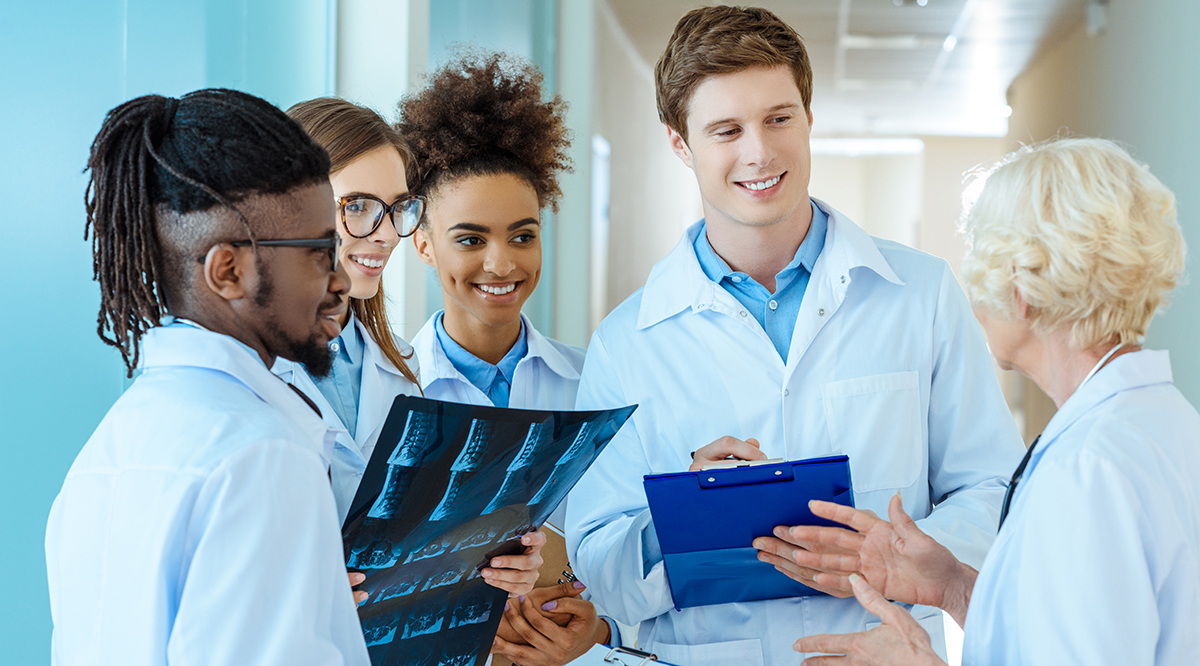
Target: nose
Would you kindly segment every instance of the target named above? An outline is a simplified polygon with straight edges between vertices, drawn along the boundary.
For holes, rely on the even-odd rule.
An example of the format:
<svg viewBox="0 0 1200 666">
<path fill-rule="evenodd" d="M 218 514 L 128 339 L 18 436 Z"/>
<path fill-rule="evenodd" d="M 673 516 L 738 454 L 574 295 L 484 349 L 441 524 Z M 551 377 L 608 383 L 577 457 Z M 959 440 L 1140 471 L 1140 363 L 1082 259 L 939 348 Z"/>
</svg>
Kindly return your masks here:
<svg viewBox="0 0 1200 666">
<path fill-rule="evenodd" d="M 400 237 L 393 220 L 391 214 L 385 214 L 379 225 L 369 238 L 370 241 L 387 249 L 392 249 L 399 243 Z"/>
<path fill-rule="evenodd" d="M 515 264 L 510 255 L 510 251 L 506 244 L 502 243 L 491 243 L 485 253 L 483 267 L 484 271 L 501 278 L 505 277 L 515 268 Z"/>
<path fill-rule="evenodd" d="M 764 167 L 769 165 L 777 155 L 770 136 L 765 127 L 748 128 L 744 133 L 743 146 L 743 159 L 749 165 Z"/>
</svg>

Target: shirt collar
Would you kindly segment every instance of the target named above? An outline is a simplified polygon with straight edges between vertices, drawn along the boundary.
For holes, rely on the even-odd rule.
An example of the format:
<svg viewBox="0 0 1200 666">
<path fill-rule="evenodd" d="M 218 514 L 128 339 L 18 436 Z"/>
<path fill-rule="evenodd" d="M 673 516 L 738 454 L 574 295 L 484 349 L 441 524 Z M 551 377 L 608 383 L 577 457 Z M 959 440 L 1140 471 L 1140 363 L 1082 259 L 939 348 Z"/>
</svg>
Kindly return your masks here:
<svg viewBox="0 0 1200 666">
<path fill-rule="evenodd" d="M 439 379 L 461 378 L 469 382 L 471 381 L 453 365 L 442 341 L 443 334 L 439 333 L 443 311 L 439 311 L 431 317 L 414 338 L 412 344 L 417 350 L 417 356 L 422 359 L 422 371 L 419 377 L 420 385 L 423 390 Z M 523 333 L 528 348 L 524 355 L 525 359 L 540 359 L 552 372 L 568 380 L 578 380 L 581 375 L 550 339 L 541 334 L 532 324 L 526 316 L 522 313 Z"/>
<path fill-rule="evenodd" d="M 338 338 L 340 350 L 336 353 L 343 355 L 343 358 L 353 363 L 362 363 L 364 346 L 362 337 L 358 327 L 356 318 L 352 312 L 351 312 L 346 324 Z"/>
<path fill-rule="evenodd" d="M 1143 350 L 1117 356 L 1081 386 L 1066 400 L 1047 425 L 1042 434 L 1038 448 L 1031 458 L 1031 465 L 1044 454 L 1049 445 L 1073 424 L 1093 409 L 1119 393 L 1129 390 L 1157 384 L 1173 383 L 1168 351 Z"/>
<path fill-rule="evenodd" d="M 694 245 L 704 226 L 703 219 L 687 229 L 683 237 L 670 254 L 654 266 L 643 289 L 637 324 L 638 329 L 647 328 L 689 309 L 697 311 L 709 308 L 717 297 L 718 285 L 706 275 L 701 267 Z M 810 270 L 813 280 L 829 280 L 835 290 L 848 288 L 849 284 L 841 282 L 837 276 L 850 276 L 852 269 L 867 269 L 888 281 L 900 285 L 904 284 L 889 265 L 869 235 L 843 215 L 819 199 L 811 199 L 812 203 L 827 216 L 825 239 Z"/>
<path fill-rule="evenodd" d="M 528 347 L 526 340 L 524 320 L 517 341 L 497 365 L 493 365 L 479 358 L 464 348 L 450 337 L 443 327 L 441 312 L 434 319 L 436 336 L 446 356 L 456 369 L 463 374 L 469 382 L 487 392 L 486 388 L 494 381 L 496 372 L 501 372 L 511 387 L 514 370 L 519 361 L 524 357 Z"/>
<path fill-rule="evenodd" d="M 813 214 L 808 232 L 798 248 L 791 262 L 776 274 L 776 279 L 783 279 L 788 273 L 796 271 L 802 266 L 811 274 L 825 241 L 828 216 L 814 203 L 810 202 Z M 734 276 L 750 279 L 746 274 L 735 271 L 715 252 L 707 238 L 706 227 L 702 219 L 701 231 L 693 243 L 697 258 L 703 272 L 713 282 L 720 283 L 725 279 Z"/>
<path fill-rule="evenodd" d="M 229 336 L 208 330 L 192 321 L 176 320 L 174 324 L 154 328 L 147 332 L 142 342 L 142 357 L 139 367 L 143 372 L 174 367 L 191 367 L 211 370 L 229 375 L 244 385 L 266 403 L 279 411 L 288 422 L 295 424 L 308 439 L 297 443 L 307 446 L 321 457 L 325 465 L 329 465 L 334 438 L 327 435 L 333 432 L 317 413 L 282 380 L 271 372 L 253 349 Z"/>
</svg>

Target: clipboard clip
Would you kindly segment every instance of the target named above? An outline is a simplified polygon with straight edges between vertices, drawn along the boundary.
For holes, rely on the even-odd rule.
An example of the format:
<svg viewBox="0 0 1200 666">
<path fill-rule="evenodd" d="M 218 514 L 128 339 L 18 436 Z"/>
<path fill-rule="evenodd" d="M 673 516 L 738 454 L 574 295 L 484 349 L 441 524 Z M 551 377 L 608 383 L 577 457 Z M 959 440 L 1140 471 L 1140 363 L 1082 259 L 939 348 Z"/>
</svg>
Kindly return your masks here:
<svg viewBox="0 0 1200 666">
<path fill-rule="evenodd" d="M 625 666 L 644 666 L 647 662 L 652 661 L 657 662 L 657 657 L 655 654 L 646 652 L 631 648 L 621 647 L 615 647 L 610 650 L 608 654 L 604 657 L 604 661 Z M 642 659 L 636 664 L 628 664 L 615 655 L 625 654 Z"/>
</svg>

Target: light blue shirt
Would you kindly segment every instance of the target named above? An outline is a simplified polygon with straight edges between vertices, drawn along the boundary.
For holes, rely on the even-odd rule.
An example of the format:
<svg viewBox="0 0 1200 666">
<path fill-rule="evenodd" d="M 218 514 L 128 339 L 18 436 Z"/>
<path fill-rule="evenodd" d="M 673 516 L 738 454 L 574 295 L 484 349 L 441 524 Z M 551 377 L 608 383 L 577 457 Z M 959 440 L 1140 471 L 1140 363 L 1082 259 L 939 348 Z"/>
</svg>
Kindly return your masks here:
<svg viewBox="0 0 1200 666">
<path fill-rule="evenodd" d="M 1068 398 L 1046 427 L 1015 492 L 1010 513 L 976 580 L 965 630 L 963 665 L 1154 664 L 1160 666 L 1197 663 L 1200 649 L 1200 416 L 1173 385 L 1168 354 L 1164 351 L 1141 351 L 1116 357 Z"/>
<path fill-rule="evenodd" d="M 351 314 L 341 334 L 329 343 L 329 348 L 334 355 L 334 359 L 331 372 L 324 379 L 314 381 L 318 389 L 327 400 L 349 433 L 351 438 L 355 438 L 358 412 L 358 404 L 362 380 L 364 345 L 353 314 Z"/>
<path fill-rule="evenodd" d="M 440 313 L 434 319 L 437 339 L 450 363 L 477 388 L 487 396 L 495 407 L 508 407 L 511 388 L 516 368 L 520 361 L 525 357 L 528 350 L 524 320 L 516 342 L 496 366 L 477 357 L 457 343 L 446 332 L 442 323 L 442 317 Z"/>
<path fill-rule="evenodd" d="M 232 338 L 182 323 L 150 330 L 142 341 L 142 374 L 114 404 L 76 458 L 50 511 L 46 537 L 47 574 L 53 624 L 51 664 L 166 664 L 369 665 L 368 655 L 344 567 L 339 525 L 327 472 L 334 434 L 303 400 L 267 369 L 259 356 Z"/>
<path fill-rule="evenodd" d="M 654 530 L 643 487 L 643 475 L 687 470 L 691 452 L 723 436 L 758 439 L 767 457 L 793 460 L 840 454 L 849 456 L 856 506 L 885 516 L 889 499 L 901 490 L 905 508 L 922 529 L 971 566 L 980 566 L 994 538 L 1005 484 L 1023 454 L 1020 438 L 1002 393 L 981 330 L 947 262 L 905 246 L 872 237 L 820 201 L 815 202 L 828 216 L 826 238 L 795 321 L 786 362 L 739 300 L 705 276 L 694 249 L 700 225 L 689 228 L 673 252 L 652 269 L 645 287 L 615 309 L 596 330 L 588 349 L 577 400 L 578 410 L 640 405 L 568 496 L 566 527 L 568 556 L 598 605 L 624 624 L 640 623 L 639 646 L 667 662 L 695 666 L 737 664 L 773 666 L 799 663 L 791 644 L 803 635 L 862 631 L 875 619 L 854 600 L 823 596 L 728 604 L 675 610 L 662 561 L 646 561 L 644 547 Z M 912 611 L 939 649 L 944 643 L 941 611 L 921 606 Z"/>
<path fill-rule="evenodd" d="M 701 268 L 707 277 L 734 296 L 760 324 L 785 362 L 802 300 L 813 268 L 825 243 L 827 215 L 812 203 L 812 220 L 808 232 L 798 248 L 793 260 L 775 276 L 775 290 L 773 294 L 746 273 L 734 271 L 713 249 L 703 227 L 693 244 Z"/>
</svg>

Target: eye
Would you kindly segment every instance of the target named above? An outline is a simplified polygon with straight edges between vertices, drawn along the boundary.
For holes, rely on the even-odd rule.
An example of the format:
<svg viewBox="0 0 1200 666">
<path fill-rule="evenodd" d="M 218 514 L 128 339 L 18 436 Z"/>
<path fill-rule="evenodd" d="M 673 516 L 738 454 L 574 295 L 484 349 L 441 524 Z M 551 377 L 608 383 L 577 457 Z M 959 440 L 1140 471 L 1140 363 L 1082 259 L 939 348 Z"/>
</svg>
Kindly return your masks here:
<svg viewBox="0 0 1200 666">
<path fill-rule="evenodd" d="M 792 116 L 787 115 L 781 116 L 773 118 L 768 122 L 775 124 L 784 124 L 790 120 Z"/>
<path fill-rule="evenodd" d="M 483 244 L 483 239 L 477 236 L 464 236 L 456 238 L 455 242 L 463 246 L 472 247 Z"/>
<path fill-rule="evenodd" d="M 512 241 L 519 244 L 527 244 L 531 243 L 537 239 L 536 233 L 529 231 L 524 231 L 513 237 Z"/>
<path fill-rule="evenodd" d="M 732 128 L 716 132 L 716 136 L 730 138 L 737 135 L 740 131 L 740 128 Z"/>
</svg>

